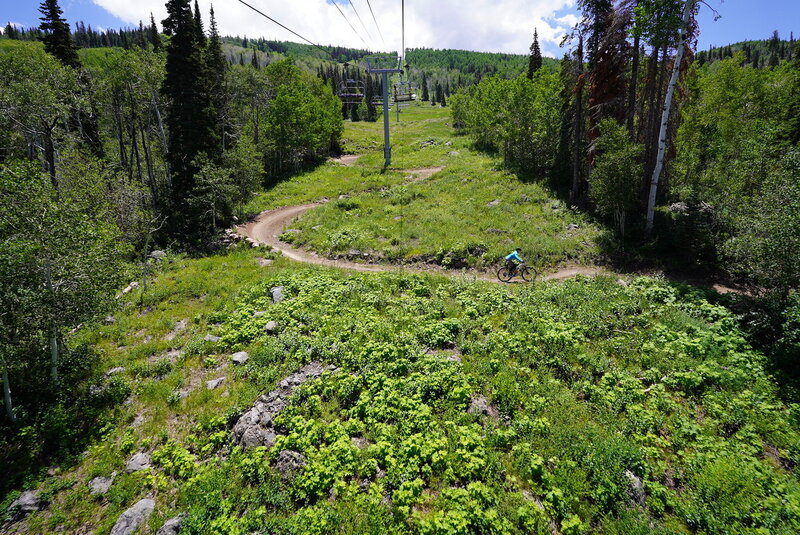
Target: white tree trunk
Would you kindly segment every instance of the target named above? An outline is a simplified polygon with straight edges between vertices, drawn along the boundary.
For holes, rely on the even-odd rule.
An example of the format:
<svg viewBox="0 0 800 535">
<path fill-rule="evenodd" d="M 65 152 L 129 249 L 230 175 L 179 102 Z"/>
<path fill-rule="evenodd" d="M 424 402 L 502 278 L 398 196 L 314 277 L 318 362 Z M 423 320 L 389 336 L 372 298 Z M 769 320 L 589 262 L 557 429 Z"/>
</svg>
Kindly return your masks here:
<svg viewBox="0 0 800 535">
<path fill-rule="evenodd" d="M 646 231 L 649 235 L 653 228 L 655 208 L 658 186 L 663 168 L 667 139 L 667 131 L 674 92 L 678 79 L 685 48 L 689 20 L 695 4 L 697 0 L 685 0 L 682 19 L 682 24 L 679 30 L 679 36 L 678 45 L 671 76 L 668 86 L 662 111 L 657 158 L 651 181 L 647 207 Z"/>
<path fill-rule="evenodd" d="M 16 418 L 13 412 L 8 374 L 8 370 L 4 368 L 2 378 L 3 386 L 4 402 L 6 410 L 7 416 L 11 422 L 15 422 Z"/>
<path fill-rule="evenodd" d="M 51 360 L 51 375 L 53 383 L 57 385 L 58 383 L 58 359 L 59 355 L 58 342 L 58 332 L 54 325 L 52 329 L 50 340 Z"/>
</svg>

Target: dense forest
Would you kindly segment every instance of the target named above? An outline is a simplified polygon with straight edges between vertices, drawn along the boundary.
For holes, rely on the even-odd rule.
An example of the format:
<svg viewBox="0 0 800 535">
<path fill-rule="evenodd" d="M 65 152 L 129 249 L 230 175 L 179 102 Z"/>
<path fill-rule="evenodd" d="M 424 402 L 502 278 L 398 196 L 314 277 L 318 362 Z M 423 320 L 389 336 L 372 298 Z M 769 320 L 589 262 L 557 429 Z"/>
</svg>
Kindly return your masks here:
<svg viewBox="0 0 800 535">
<path fill-rule="evenodd" d="M 777 35 L 697 52 L 699 0 L 578 0 L 581 17 L 565 40 L 570 50 L 559 60 L 543 57 L 535 30 L 527 56 L 422 48 L 409 50 L 389 92 L 408 91 L 418 101 L 392 132 L 399 163 L 381 167 L 381 80 L 364 69 L 369 50 L 220 35 L 213 8 L 206 14 L 189 0 L 166 0 L 167 18 L 126 29 L 101 31 L 81 22 L 71 28 L 56 0 L 43 0 L 39 28 L 5 27 L 0 43 L 0 361 L 3 391 L 0 431 L 0 530 L 106 532 L 143 502 L 154 515 L 141 532 L 155 532 L 170 515 L 188 534 L 306 533 L 523 534 L 788 534 L 800 531 L 800 371 L 800 43 Z M 315 205 L 316 214 L 274 233 L 328 265 L 306 269 L 250 237 L 237 244 L 231 226 L 274 210 Z M 591 257 L 592 269 L 526 285 L 489 284 L 480 268 L 501 266 L 506 250 L 525 242 L 531 268 Z M 372 262 L 364 271 L 406 270 L 393 273 L 342 273 L 330 265 L 345 258 Z M 363 162 L 328 159 L 352 150 Z M 648 276 L 656 270 L 683 282 Z"/>
</svg>

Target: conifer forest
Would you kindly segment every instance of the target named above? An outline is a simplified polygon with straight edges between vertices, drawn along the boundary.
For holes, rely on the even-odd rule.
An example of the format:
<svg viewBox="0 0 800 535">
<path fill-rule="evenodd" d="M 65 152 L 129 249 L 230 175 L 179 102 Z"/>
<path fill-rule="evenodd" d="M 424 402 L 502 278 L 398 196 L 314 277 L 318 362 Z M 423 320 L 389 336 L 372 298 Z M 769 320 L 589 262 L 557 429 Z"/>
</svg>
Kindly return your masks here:
<svg viewBox="0 0 800 535">
<path fill-rule="evenodd" d="M 268 0 L 163 0 L 162 16 L 142 9 L 139 24 L 110 29 L 93 20 L 68 20 L 69 1 L 39 0 L 4 17 L 26 10 L 37 26 L 8 22 L 0 35 L 0 526 L 2 534 L 317 535 L 339 534 L 490 535 L 788 535 L 800 533 L 800 49 L 793 32 L 735 33 L 728 44 L 699 45 L 711 17 L 723 24 L 733 4 L 714 0 L 577 0 L 558 38 L 526 11 L 509 14 L 531 23 L 524 50 L 509 54 L 502 19 L 480 21 L 497 41 L 493 52 L 451 47 L 453 36 L 470 43 L 469 29 L 405 0 L 331 0 L 319 3 L 349 31 L 329 46 L 275 14 Z M 234 3 L 266 29 L 256 36 L 226 26 Z M 411 30 L 422 13 L 440 30 L 424 40 Z M 781 22 L 780 0 L 757 7 Z M 385 6 L 391 3 L 397 24 L 386 25 Z M 290 9 L 311 9 L 311 0 L 297 0 Z M 344 45 L 358 35 L 364 48 Z"/>
</svg>

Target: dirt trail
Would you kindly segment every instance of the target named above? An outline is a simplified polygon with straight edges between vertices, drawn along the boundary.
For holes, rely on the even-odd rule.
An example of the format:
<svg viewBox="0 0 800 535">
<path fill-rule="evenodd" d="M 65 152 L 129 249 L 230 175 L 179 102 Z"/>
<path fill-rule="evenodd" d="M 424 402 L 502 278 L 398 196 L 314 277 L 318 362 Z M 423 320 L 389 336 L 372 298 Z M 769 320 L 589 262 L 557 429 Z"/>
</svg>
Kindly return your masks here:
<svg viewBox="0 0 800 535">
<path fill-rule="evenodd" d="M 285 207 L 263 212 L 252 221 L 236 229 L 240 234 L 250 238 L 258 243 L 268 245 L 290 259 L 300 262 L 352 270 L 360 272 L 380 272 L 399 271 L 419 273 L 434 273 L 476 280 L 499 282 L 493 273 L 474 270 L 449 270 L 435 266 L 416 266 L 367 263 L 358 263 L 345 260 L 334 260 L 321 256 L 316 253 L 296 248 L 280 240 L 279 236 L 288 228 L 293 221 L 322 203 L 312 203 Z M 579 275 L 595 276 L 604 272 L 600 268 L 581 266 L 571 266 L 544 276 L 543 280 L 560 280 Z"/>
<path fill-rule="evenodd" d="M 357 160 L 362 156 L 360 155 L 343 155 L 337 158 L 332 158 L 332 161 L 339 164 L 349 167 L 353 166 Z"/>
</svg>

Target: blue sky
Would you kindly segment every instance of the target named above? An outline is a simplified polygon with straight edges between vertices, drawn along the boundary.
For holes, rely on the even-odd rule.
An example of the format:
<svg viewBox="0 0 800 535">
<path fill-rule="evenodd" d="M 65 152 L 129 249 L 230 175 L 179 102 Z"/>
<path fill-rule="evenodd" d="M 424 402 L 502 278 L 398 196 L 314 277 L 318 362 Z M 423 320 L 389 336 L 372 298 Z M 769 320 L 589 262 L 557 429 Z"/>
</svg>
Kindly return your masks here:
<svg viewBox="0 0 800 535">
<path fill-rule="evenodd" d="M 574 0 L 438 0 L 434 2 L 406 0 L 407 46 L 426 46 L 440 48 L 462 48 L 487 51 L 526 52 L 534 25 L 538 29 L 546 55 L 559 55 L 558 43 L 562 34 L 575 19 Z M 792 30 L 800 38 L 800 0 L 763 0 L 756 2 L 744 0 L 707 0 L 708 4 L 719 11 L 723 17 L 715 22 L 711 9 L 701 4 L 699 48 L 704 49 L 712 45 L 722 45 L 746 39 L 765 39 L 776 29 L 787 39 Z M 321 14 L 328 0 L 251 0 L 255 5 L 316 42 L 324 44 L 364 45 L 333 9 Z M 164 0 L 60 0 L 65 16 L 72 24 L 80 19 L 96 28 L 113 28 L 137 24 L 140 18 L 147 22 L 151 9 L 158 20 L 162 19 Z M 285 39 L 290 38 L 267 22 L 243 8 L 234 0 L 214 0 L 222 33 Z M 8 21 L 28 26 L 38 24 L 38 0 L 0 0 L 0 22 Z M 372 4 L 385 35 L 397 28 L 396 0 L 373 0 Z M 200 0 L 201 10 L 206 11 L 210 0 Z M 367 12 L 362 0 L 354 3 L 363 9 L 362 18 Z M 356 25 L 354 14 L 345 10 Z M 486 20 L 492 21 L 492 28 L 487 28 Z"/>
</svg>

